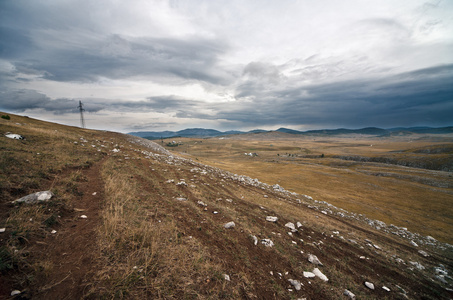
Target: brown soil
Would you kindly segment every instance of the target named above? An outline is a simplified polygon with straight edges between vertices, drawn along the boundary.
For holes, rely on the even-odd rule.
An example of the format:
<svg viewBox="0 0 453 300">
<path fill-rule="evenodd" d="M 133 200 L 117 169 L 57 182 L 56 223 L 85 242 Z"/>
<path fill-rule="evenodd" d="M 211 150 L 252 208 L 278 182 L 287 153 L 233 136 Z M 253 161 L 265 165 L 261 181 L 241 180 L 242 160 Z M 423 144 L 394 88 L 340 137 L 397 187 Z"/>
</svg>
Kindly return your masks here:
<svg viewBox="0 0 453 300">
<path fill-rule="evenodd" d="M 44 239 L 36 240 L 31 240 L 29 250 L 34 261 L 47 261 L 51 267 L 51 271 L 36 280 L 31 289 L 22 293 L 21 297 L 36 299 L 81 299 L 89 287 L 95 274 L 97 261 L 96 227 L 100 221 L 99 212 L 103 197 L 103 183 L 100 175 L 101 161 L 87 169 L 83 170 L 82 174 L 86 177 L 86 181 L 79 184 L 78 190 L 81 195 L 75 204 L 73 210 L 67 210 L 60 215 L 59 223 L 48 230 L 54 229 L 58 232 L 54 234 L 49 233 Z M 86 214 L 86 220 L 79 217 Z"/>
</svg>

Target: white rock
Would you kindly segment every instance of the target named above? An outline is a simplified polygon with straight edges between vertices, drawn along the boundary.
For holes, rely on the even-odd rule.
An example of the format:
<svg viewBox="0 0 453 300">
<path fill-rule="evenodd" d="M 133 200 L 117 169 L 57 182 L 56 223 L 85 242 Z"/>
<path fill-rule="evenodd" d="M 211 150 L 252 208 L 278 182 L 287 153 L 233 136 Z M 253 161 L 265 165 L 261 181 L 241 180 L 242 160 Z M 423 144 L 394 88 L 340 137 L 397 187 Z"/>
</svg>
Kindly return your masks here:
<svg viewBox="0 0 453 300">
<path fill-rule="evenodd" d="M 418 253 L 425 257 L 429 257 L 429 255 L 426 251 L 420 250 L 419 249 Z"/>
<path fill-rule="evenodd" d="M 235 227 L 235 223 L 232 221 L 230 222 L 229 222 L 225 224 L 224 223 L 224 228 L 228 229 L 233 228 Z"/>
<path fill-rule="evenodd" d="M 87 216 L 85 215 L 81 215 L 80 218 L 85 219 L 87 219 Z"/>
<path fill-rule="evenodd" d="M 322 273 L 318 268 L 316 268 L 311 272 L 314 274 L 322 280 L 327 282 L 328 280 L 327 276 Z"/>
<path fill-rule="evenodd" d="M 303 226 L 301 222 L 298 221 L 296 224 L 297 228 L 299 228 Z"/>
<path fill-rule="evenodd" d="M 226 274 L 224 274 L 224 278 L 226 281 L 230 281 L 230 276 Z"/>
<path fill-rule="evenodd" d="M 411 244 L 416 247 L 418 247 L 418 244 L 415 242 L 411 240 Z"/>
<path fill-rule="evenodd" d="M 197 201 L 197 203 L 198 205 L 206 207 L 208 205 L 206 204 L 205 203 L 201 201 Z"/>
<path fill-rule="evenodd" d="M 255 246 L 256 245 L 258 244 L 258 238 L 256 236 L 252 235 L 251 236 L 253 240 Z"/>
<path fill-rule="evenodd" d="M 56 230 L 52 230 L 51 233 L 54 234 L 58 232 Z"/>
<path fill-rule="evenodd" d="M 267 216 L 266 219 L 266 221 L 272 222 L 276 222 L 278 219 L 278 217 L 271 216 Z"/>
<path fill-rule="evenodd" d="M 93 192 L 92 195 L 95 196 L 96 196 L 97 192 Z"/>
<path fill-rule="evenodd" d="M 373 283 L 367 282 L 364 283 L 366 287 L 372 290 L 374 290 L 374 288 L 375 288 Z"/>
<path fill-rule="evenodd" d="M 273 240 L 267 239 L 262 239 L 261 242 L 263 244 L 267 247 L 273 247 L 274 245 L 275 244 L 271 241 Z"/>
<path fill-rule="evenodd" d="M 290 222 L 289 222 L 285 224 L 285 227 L 292 229 L 290 230 L 295 230 L 296 229 L 294 223 Z"/>
<path fill-rule="evenodd" d="M 18 134 L 15 134 L 9 133 L 4 135 L 7 137 L 13 139 L 22 140 L 24 139 L 23 136 L 22 136 Z"/>
<path fill-rule="evenodd" d="M 53 197 L 54 194 L 50 191 L 40 191 L 42 192 L 37 192 L 26 196 L 16 200 L 11 203 L 16 204 L 23 203 L 28 204 L 32 204 L 40 202 L 45 202 L 49 200 Z"/>
<path fill-rule="evenodd" d="M 381 288 L 388 292 L 392 291 L 389 289 L 391 288 L 389 288 L 385 286 L 384 286 Z"/>
<path fill-rule="evenodd" d="M 373 247 L 379 250 L 381 250 L 380 246 L 373 244 Z"/>
<path fill-rule="evenodd" d="M 308 261 L 313 264 L 317 265 L 321 265 L 321 266 L 323 265 L 317 257 L 317 256 L 310 254 L 308 256 Z"/>
<path fill-rule="evenodd" d="M 22 292 L 18 290 L 14 290 L 11 292 L 11 296 L 13 296 L 17 295 L 21 293 Z"/>
<path fill-rule="evenodd" d="M 176 200 L 181 201 L 187 201 L 187 198 L 181 197 L 177 197 Z"/>
<path fill-rule="evenodd" d="M 6 231 L 6 228 L 0 228 L 0 233 L 2 233 Z"/>
<path fill-rule="evenodd" d="M 350 291 L 346 289 L 345 289 L 343 294 L 346 296 L 347 296 L 351 299 L 355 299 L 355 294 L 354 294 Z"/>
<path fill-rule="evenodd" d="M 293 285 L 296 290 L 299 291 L 301 289 L 301 285 L 302 285 L 300 281 L 298 280 L 288 279 L 288 281 L 289 281 L 291 285 Z"/>
<path fill-rule="evenodd" d="M 420 270 L 424 270 L 426 268 L 418 262 L 416 262 L 410 261 L 409 263 L 413 265 L 418 269 Z"/>
<path fill-rule="evenodd" d="M 304 277 L 307 278 L 314 278 L 316 275 L 313 273 L 312 272 L 308 272 L 304 271 L 303 274 Z"/>
</svg>

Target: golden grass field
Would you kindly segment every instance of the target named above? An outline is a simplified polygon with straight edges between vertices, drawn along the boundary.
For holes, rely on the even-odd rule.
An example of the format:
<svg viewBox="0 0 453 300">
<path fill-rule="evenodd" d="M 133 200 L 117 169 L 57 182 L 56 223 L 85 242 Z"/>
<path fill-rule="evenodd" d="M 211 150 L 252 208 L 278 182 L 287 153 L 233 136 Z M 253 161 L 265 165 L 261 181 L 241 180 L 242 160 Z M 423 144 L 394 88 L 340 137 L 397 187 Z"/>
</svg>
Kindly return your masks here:
<svg viewBox="0 0 453 300">
<path fill-rule="evenodd" d="M 380 163 L 350 161 L 332 157 L 339 156 L 387 157 L 409 161 L 434 161 L 439 164 L 453 164 L 453 135 L 411 135 L 387 137 L 377 137 L 356 135 L 352 136 L 345 135 L 332 137 L 292 135 L 274 132 L 274 133 L 238 135 L 227 137 L 203 139 L 175 138 L 170 140 L 182 141 L 183 145 L 170 148 L 191 158 L 239 174 L 247 175 L 271 185 L 278 184 L 286 189 L 297 193 L 310 195 L 315 199 L 328 202 L 343 209 L 391 224 L 407 228 L 411 231 L 432 236 L 444 242 L 453 243 L 453 172 L 432 170 Z M 425 148 L 446 149 L 437 154 L 416 153 Z M 257 153 L 255 157 L 246 156 L 245 153 Z"/>
</svg>

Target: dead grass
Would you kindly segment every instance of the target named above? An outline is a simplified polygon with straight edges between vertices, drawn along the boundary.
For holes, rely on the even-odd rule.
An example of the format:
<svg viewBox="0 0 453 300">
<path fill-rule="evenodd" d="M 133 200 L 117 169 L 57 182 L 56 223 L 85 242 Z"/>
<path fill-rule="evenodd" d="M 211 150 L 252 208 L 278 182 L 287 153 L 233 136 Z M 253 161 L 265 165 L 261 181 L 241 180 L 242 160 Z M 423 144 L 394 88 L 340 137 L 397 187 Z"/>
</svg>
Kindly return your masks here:
<svg viewBox="0 0 453 300">
<path fill-rule="evenodd" d="M 391 155 L 408 159 L 407 153 L 417 152 L 417 159 L 423 158 L 425 162 L 442 157 L 452 157 L 444 152 L 451 147 L 451 137 L 431 139 L 416 136 L 412 137 L 373 138 L 363 137 L 287 137 L 272 140 L 262 139 L 255 135 L 244 140 L 240 137 L 221 139 L 181 139 L 183 145 L 171 151 L 177 151 L 199 161 L 239 174 L 247 175 L 272 185 L 276 183 L 291 191 L 309 195 L 318 200 L 326 201 L 338 207 L 395 225 L 426 235 L 430 235 L 444 242 L 453 243 L 450 232 L 453 231 L 452 214 L 453 176 L 448 172 L 438 171 L 369 162 L 345 161 L 331 156 L 357 155 L 371 157 Z M 259 157 L 250 157 L 243 154 L 255 151 Z M 429 150 L 429 154 L 420 152 Z M 325 158 L 319 157 L 325 153 Z"/>
<path fill-rule="evenodd" d="M 200 286 L 209 284 L 215 276 L 219 277 L 221 273 L 219 265 L 211 260 L 207 251 L 196 239 L 181 235 L 181 232 L 171 218 L 149 218 L 160 214 L 156 199 L 139 199 L 140 190 L 136 182 L 131 179 L 131 169 L 120 166 L 113 162 L 105 163 L 103 170 L 106 192 L 106 199 L 105 208 L 102 214 L 102 224 L 99 229 L 100 250 L 107 266 L 99 271 L 99 284 L 93 289 L 91 293 L 100 293 L 107 297 L 124 298 L 139 298 L 143 297 L 164 298 L 216 298 L 215 294 L 211 296 L 203 294 Z M 217 278 L 219 293 L 223 290 L 222 281 Z"/>
</svg>

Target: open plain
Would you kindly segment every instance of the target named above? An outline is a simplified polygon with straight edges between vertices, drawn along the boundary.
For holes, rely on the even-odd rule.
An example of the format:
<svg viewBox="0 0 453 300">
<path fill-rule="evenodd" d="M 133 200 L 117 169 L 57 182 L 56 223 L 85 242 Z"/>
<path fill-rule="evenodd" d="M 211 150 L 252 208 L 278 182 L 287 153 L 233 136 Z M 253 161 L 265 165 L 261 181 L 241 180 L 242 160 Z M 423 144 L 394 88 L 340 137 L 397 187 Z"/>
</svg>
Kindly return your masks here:
<svg viewBox="0 0 453 300">
<path fill-rule="evenodd" d="M 183 144 L 176 147 L 167 147 L 191 158 L 235 173 L 249 176 L 271 185 L 277 184 L 292 192 L 309 195 L 320 201 L 325 201 L 343 209 L 391 224 L 407 228 L 412 231 L 431 236 L 448 243 L 453 244 L 453 134 L 438 135 L 418 134 L 409 134 L 383 137 L 357 134 L 332 136 L 324 135 L 311 136 L 274 132 L 267 133 L 236 135 L 226 137 L 202 139 L 175 138 L 163 141 L 163 146 L 174 140 Z"/>
</svg>

